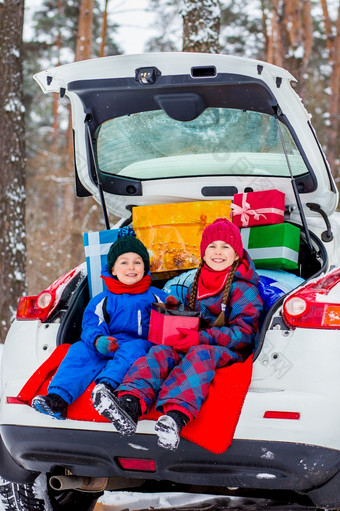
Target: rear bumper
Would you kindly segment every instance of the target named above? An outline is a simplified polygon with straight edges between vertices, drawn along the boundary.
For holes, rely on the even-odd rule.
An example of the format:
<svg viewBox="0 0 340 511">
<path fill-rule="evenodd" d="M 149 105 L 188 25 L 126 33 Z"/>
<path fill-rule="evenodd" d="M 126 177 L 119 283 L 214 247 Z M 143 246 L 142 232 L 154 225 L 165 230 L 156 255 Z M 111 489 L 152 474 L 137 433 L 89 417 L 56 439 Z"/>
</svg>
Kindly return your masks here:
<svg viewBox="0 0 340 511">
<path fill-rule="evenodd" d="M 51 472 L 57 467 L 67 468 L 75 475 L 102 477 L 136 478 L 168 481 L 184 485 L 216 487 L 216 493 L 223 493 L 225 488 L 234 487 L 253 489 L 284 490 L 305 493 L 325 484 L 340 472 L 340 451 L 310 445 L 282 442 L 235 440 L 226 452 L 218 455 L 212 453 L 182 438 L 179 448 L 174 452 L 163 450 L 156 446 L 156 437 L 151 434 L 138 434 L 124 439 L 115 432 L 104 432 L 57 428 L 43 428 L 23 426 L 3 425 L 1 431 L 3 447 L 20 468 L 28 472 Z M 119 463 L 119 457 L 154 459 L 156 464 L 155 472 L 124 470 Z M 22 482 L 20 470 L 17 482 Z M 0 474 L 7 479 L 6 474 Z"/>
</svg>

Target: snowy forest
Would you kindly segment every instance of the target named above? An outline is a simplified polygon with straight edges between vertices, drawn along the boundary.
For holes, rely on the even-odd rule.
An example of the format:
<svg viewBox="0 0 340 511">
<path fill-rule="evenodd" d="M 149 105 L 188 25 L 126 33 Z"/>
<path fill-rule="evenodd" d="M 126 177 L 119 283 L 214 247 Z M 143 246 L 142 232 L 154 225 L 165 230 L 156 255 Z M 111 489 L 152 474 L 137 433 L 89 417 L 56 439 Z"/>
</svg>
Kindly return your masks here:
<svg viewBox="0 0 340 511">
<path fill-rule="evenodd" d="M 124 53 L 124 48 L 119 36 L 119 24 L 114 13 L 132 8 L 129 1 L 107 0 L 41 0 L 37 5 L 30 20 L 29 36 L 23 37 L 25 0 L 0 0 L 0 309 L 0 341 L 4 342 L 6 333 L 14 317 L 19 295 L 39 293 L 62 274 L 84 261 L 82 232 L 105 229 L 100 207 L 90 198 L 75 199 L 72 139 L 69 117 L 69 106 L 66 98 L 44 96 L 32 77 L 34 73 L 46 68 L 74 61 Z M 146 23 L 143 13 L 152 13 L 150 32 L 139 52 L 168 51 L 208 52 L 244 56 L 264 60 L 288 69 L 297 79 L 296 89 L 312 117 L 312 122 L 326 155 L 336 181 L 340 183 L 340 0 L 335 0 L 182 0 L 147 0 L 140 12 L 140 24 Z"/>
</svg>

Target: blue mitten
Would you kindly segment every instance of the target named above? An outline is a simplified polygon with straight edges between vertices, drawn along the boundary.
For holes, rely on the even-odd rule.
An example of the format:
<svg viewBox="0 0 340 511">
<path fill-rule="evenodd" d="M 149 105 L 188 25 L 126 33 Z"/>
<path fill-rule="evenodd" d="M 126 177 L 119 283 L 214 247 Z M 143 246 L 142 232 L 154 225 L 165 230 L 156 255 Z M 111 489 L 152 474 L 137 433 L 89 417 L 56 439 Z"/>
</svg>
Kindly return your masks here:
<svg viewBox="0 0 340 511">
<path fill-rule="evenodd" d="M 119 346 L 116 339 L 114 337 L 108 336 L 99 336 L 95 342 L 95 346 L 99 353 L 103 354 L 101 355 L 106 355 L 115 352 L 118 348 Z"/>
</svg>

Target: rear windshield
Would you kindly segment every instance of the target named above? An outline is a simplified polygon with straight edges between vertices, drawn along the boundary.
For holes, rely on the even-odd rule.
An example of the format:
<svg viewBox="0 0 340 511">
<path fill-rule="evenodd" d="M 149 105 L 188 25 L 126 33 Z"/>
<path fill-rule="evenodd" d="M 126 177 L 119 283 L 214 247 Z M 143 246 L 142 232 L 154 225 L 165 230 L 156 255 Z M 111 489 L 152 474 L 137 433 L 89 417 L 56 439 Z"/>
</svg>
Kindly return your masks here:
<svg viewBox="0 0 340 511">
<path fill-rule="evenodd" d="M 171 118 L 162 110 L 141 112 L 112 119 L 103 123 L 96 132 L 96 153 L 98 166 L 101 172 L 132 178 L 145 179 L 169 178 L 178 176 L 247 175 L 289 177 L 291 172 L 296 177 L 307 172 L 306 166 L 287 127 L 280 122 L 280 131 L 278 125 L 279 121 L 272 116 L 256 112 L 222 108 L 207 108 L 199 117 L 191 121 L 177 121 Z"/>
</svg>

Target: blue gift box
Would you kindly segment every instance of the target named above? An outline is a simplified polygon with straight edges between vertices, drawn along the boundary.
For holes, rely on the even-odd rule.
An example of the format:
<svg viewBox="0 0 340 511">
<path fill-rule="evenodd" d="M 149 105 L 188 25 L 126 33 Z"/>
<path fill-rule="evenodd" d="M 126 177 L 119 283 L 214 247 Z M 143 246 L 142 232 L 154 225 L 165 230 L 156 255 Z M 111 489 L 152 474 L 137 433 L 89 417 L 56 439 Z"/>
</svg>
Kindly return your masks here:
<svg viewBox="0 0 340 511">
<path fill-rule="evenodd" d="M 111 245 L 116 240 L 119 229 L 113 229 L 104 231 L 84 233 L 83 238 L 88 276 L 90 299 L 106 289 L 104 281 L 100 276 L 102 268 L 107 261 L 107 255 Z"/>
</svg>

